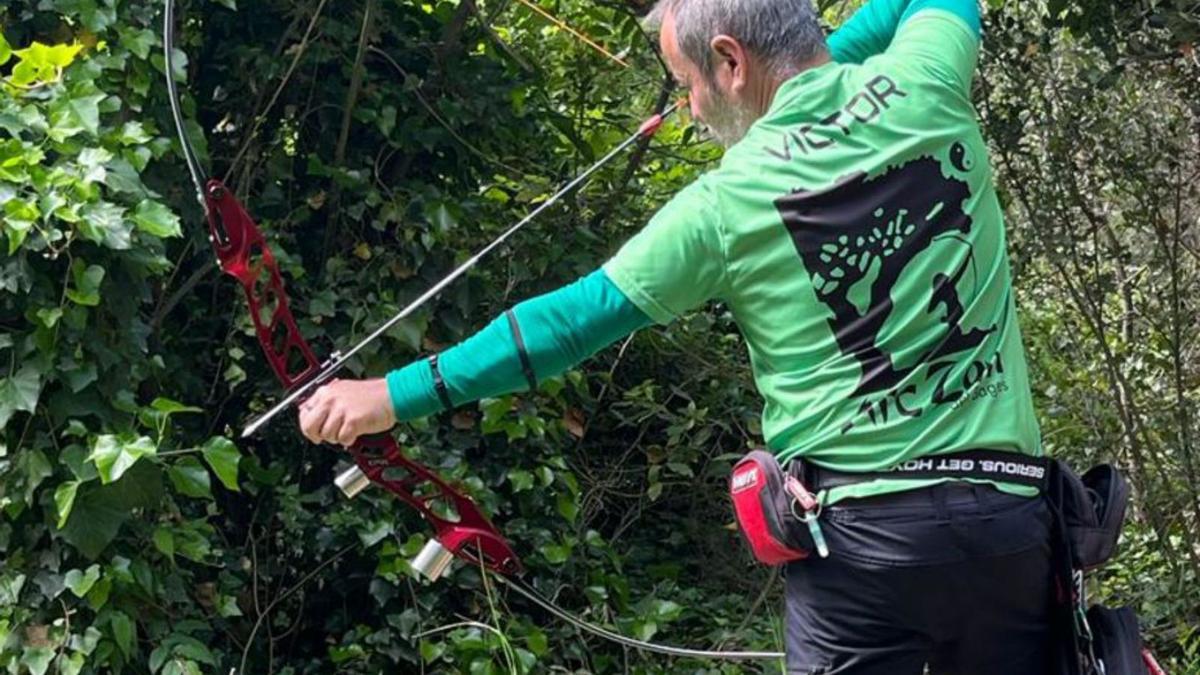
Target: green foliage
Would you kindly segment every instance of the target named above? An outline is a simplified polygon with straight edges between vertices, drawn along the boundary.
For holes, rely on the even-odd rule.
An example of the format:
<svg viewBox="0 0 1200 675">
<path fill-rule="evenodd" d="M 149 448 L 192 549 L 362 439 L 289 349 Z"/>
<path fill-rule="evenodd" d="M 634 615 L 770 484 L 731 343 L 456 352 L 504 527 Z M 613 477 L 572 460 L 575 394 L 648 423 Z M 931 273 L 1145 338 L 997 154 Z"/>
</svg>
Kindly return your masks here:
<svg viewBox="0 0 1200 675">
<path fill-rule="evenodd" d="M 427 525 L 385 493 L 344 501 L 330 484 L 345 456 L 308 445 L 282 419 L 252 441 L 234 443 L 234 429 L 279 396 L 234 284 L 215 269 L 171 122 L 164 80 L 159 0 L 13 0 L 0 8 L 0 195 L 4 256 L 0 269 L 0 639 L 0 666 L 13 673 L 406 672 L 742 672 L 750 667 L 659 659 L 583 637 L 462 564 L 437 586 L 420 583 L 408 563 L 429 537 Z M 176 67 L 191 138 L 207 163 L 244 197 L 271 242 L 303 330 L 322 354 L 371 330 L 618 141 L 652 108 L 665 76 L 633 17 L 621 6 L 561 1 L 552 11 L 635 64 L 625 71 L 517 3 L 220 2 L 182 6 Z M 991 2 L 981 110 L 996 150 L 1010 215 L 1026 330 L 1050 448 L 1082 458 L 1119 456 L 1138 479 L 1140 506 L 1120 561 L 1101 579 L 1100 593 L 1139 606 L 1175 666 L 1197 665 L 1194 526 L 1196 485 L 1186 464 L 1196 420 L 1178 411 L 1195 402 L 1194 344 L 1175 336 L 1192 316 L 1196 278 L 1159 236 L 1194 218 L 1197 196 L 1184 190 L 1180 218 L 1160 228 L 1152 217 L 1178 164 L 1157 158 L 1197 156 L 1185 133 L 1197 114 L 1196 74 L 1178 48 L 1140 71 L 1123 64 L 1164 31 L 1186 42 L 1189 5 L 1156 2 L 1154 11 L 1175 17 L 1167 30 L 1121 6 Z M 406 452 L 463 485 L 514 542 L 536 587 L 582 615 L 633 636 L 681 644 L 779 649 L 778 580 L 741 551 L 722 490 L 732 460 L 760 441 L 759 408 L 732 316 L 717 306 L 637 337 L 528 395 L 503 397 L 397 430 Z M 553 288 L 595 268 L 665 200 L 717 157 L 685 124 L 671 124 L 642 152 L 601 171 L 591 184 L 354 361 L 353 375 L 378 374 L 466 336 L 514 300 Z M 1046 225 L 1079 223 L 1086 200 L 1062 201 L 1069 169 L 1112 218 L 1119 246 L 1089 251 L 1097 306 L 1053 275 L 1068 241 L 1088 241 L 1088 233 Z M 1112 329 L 1127 313 L 1120 291 L 1143 279 L 1134 296 L 1141 316 L 1185 318 L 1125 334 Z M 1053 67 L 1071 73 L 1069 103 L 1049 100 Z M 1043 115 L 1079 137 L 1033 135 Z M 1134 410 L 1111 404 L 1111 391 L 1142 392 Z M 857 3 L 820 2 L 833 22 Z M 1099 331 L 1087 332 L 1087 307 L 1101 306 Z M 1143 121 L 1131 141 L 1120 121 Z M 1033 186 L 1027 205 L 1016 186 Z"/>
<path fill-rule="evenodd" d="M 1200 371 L 1196 366 L 1197 285 L 1200 281 L 1200 248 L 1196 247 L 1195 218 L 1200 209 L 1198 149 L 1200 122 L 1200 64 L 1180 49 L 1146 53 L 1145 42 L 1161 37 L 1161 26 L 1138 27 L 1151 15 L 1131 13 L 1145 3 L 1111 4 L 1102 10 L 1089 3 L 1057 3 L 1063 12 L 1047 17 L 1026 6 L 995 16 L 985 61 L 981 113 L 995 160 L 1017 262 L 1019 302 L 1047 450 L 1082 465 L 1113 460 L 1130 476 L 1135 502 L 1119 558 L 1103 575 L 1099 591 L 1111 603 L 1137 606 L 1155 647 L 1179 659 L 1167 666 L 1169 672 L 1194 672 L 1195 660 L 1189 655 L 1200 602 L 1195 590 L 1200 561 L 1196 404 Z M 1158 3 L 1155 12 L 1196 20 L 1197 3 Z M 1072 31 L 1046 32 L 1043 25 L 1063 21 Z"/>
</svg>

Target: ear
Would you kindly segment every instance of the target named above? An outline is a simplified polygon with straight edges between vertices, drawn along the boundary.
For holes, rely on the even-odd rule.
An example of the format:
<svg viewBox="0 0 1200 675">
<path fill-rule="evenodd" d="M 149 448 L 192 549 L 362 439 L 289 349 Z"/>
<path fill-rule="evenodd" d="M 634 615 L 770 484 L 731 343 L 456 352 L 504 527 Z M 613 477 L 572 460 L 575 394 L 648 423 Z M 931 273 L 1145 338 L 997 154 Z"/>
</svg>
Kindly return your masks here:
<svg viewBox="0 0 1200 675">
<path fill-rule="evenodd" d="M 748 55 L 742 45 L 735 39 L 727 35 L 721 34 L 712 38 L 709 45 L 714 54 L 714 75 L 719 84 L 733 92 L 738 92 L 746 85 L 747 75 Z"/>
</svg>

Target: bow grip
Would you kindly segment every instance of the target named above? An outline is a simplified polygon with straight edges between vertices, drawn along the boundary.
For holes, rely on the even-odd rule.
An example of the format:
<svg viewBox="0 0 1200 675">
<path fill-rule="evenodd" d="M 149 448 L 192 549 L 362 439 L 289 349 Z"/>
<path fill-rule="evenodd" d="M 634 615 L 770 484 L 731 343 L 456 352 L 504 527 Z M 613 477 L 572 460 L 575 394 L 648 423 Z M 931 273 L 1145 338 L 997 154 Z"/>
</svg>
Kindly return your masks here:
<svg viewBox="0 0 1200 675">
<path fill-rule="evenodd" d="M 323 367 L 303 337 L 292 314 L 278 264 L 256 224 L 230 190 L 218 179 L 209 179 L 203 191 L 212 246 L 221 271 L 235 278 L 243 288 L 256 334 L 275 375 L 289 391 L 321 375 Z M 444 551 L 502 574 L 516 574 L 522 567 L 508 542 L 471 500 L 425 467 L 405 457 L 389 434 L 360 438 L 350 450 L 358 468 L 339 476 L 338 485 L 350 497 L 374 481 L 414 508 L 434 527 L 436 539 Z M 444 571 L 446 561 L 435 555 L 434 571 Z"/>
</svg>

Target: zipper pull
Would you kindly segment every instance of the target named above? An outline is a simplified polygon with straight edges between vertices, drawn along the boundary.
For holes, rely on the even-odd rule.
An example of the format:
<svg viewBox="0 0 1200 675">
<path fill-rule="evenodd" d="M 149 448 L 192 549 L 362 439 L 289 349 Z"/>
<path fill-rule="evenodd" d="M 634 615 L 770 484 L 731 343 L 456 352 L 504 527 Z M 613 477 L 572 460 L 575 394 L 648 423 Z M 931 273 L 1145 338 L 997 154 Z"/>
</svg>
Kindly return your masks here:
<svg viewBox="0 0 1200 675">
<path fill-rule="evenodd" d="M 828 546 L 818 521 L 818 513 L 814 511 L 807 511 L 801 521 L 806 523 L 820 558 L 828 558 L 829 554 Z"/>
</svg>

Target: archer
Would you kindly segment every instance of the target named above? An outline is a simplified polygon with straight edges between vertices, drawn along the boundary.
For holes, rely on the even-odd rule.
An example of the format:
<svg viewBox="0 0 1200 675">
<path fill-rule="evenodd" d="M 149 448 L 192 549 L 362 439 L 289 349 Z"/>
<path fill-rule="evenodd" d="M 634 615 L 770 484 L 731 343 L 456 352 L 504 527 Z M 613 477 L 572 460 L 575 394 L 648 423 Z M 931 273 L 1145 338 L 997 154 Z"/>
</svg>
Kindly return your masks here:
<svg viewBox="0 0 1200 675">
<path fill-rule="evenodd" d="M 746 340 L 758 389 L 764 398 L 763 429 L 768 450 L 803 475 L 813 498 L 796 536 L 804 547 L 830 553 L 787 563 L 786 640 L 788 672 L 835 675 L 950 673 L 1039 675 L 1051 671 L 1049 512 L 1036 487 L 979 475 L 901 476 L 901 468 L 925 458 L 954 454 L 943 466 L 982 466 L 971 453 L 1028 458 L 1043 454 L 1012 293 L 1002 214 L 969 90 L 979 50 L 980 19 L 975 0 L 872 0 L 826 40 L 810 0 L 661 0 L 652 13 L 666 62 L 690 95 L 691 111 L 727 150 L 720 165 L 681 191 L 600 269 L 557 291 L 520 303 L 459 345 L 370 381 L 331 381 L 301 406 L 300 425 L 309 440 L 350 445 L 362 435 L 488 396 L 534 387 L 637 329 L 672 319 L 714 298 L 729 305 Z M 937 396 L 934 366 L 956 382 L 976 363 L 1003 363 L 1005 367 L 975 386 L 994 386 L 995 396 L 964 396 L 961 406 Z M 863 423 L 864 403 L 902 391 L 906 408 L 921 411 Z"/>
</svg>

